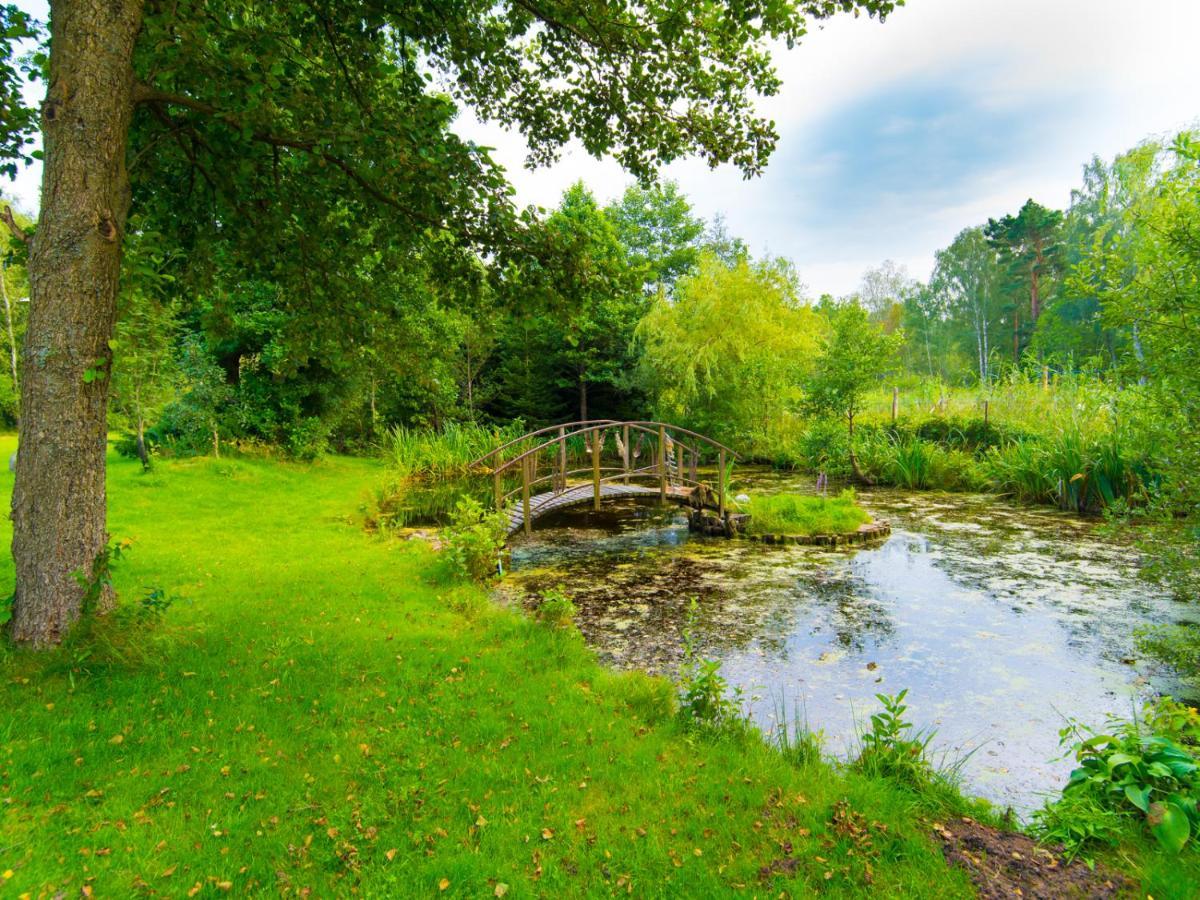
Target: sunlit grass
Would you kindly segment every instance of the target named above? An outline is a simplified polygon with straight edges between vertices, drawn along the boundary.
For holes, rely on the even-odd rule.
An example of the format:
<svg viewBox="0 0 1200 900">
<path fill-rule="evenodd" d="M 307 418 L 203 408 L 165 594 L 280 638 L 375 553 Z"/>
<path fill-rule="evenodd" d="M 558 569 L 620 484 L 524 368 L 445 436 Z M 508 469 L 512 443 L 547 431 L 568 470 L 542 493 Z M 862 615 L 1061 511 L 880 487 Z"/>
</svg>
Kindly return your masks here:
<svg viewBox="0 0 1200 900">
<path fill-rule="evenodd" d="M 154 586 L 177 598 L 159 626 L 42 656 L 0 650 L 0 878 L 0 893 L 79 896 L 85 883 L 100 897 L 152 891 L 171 896 L 313 891 L 315 896 L 490 896 L 504 883 L 509 897 L 610 895 L 721 896 L 732 892 L 960 897 L 971 895 L 965 876 L 949 870 L 913 812 L 921 798 L 861 776 L 799 771 L 757 739 L 690 738 L 675 725 L 663 686 L 643 675 L 617 675 L 599 667 L 574 630 L 548 627 L 491 604 L 480 589 L 447 583 L 425 545 L 367 536 L 357 514 L 385 467 L 368 461 L 332 459 L 310 466 L 255 460 L 200 459 L 163 463 L 147 477 L 135 461 L 110 458 L 111 534 L 134 542 L 116 574 L 123 604 L 133 603 Z M 842 799 L 889 828 L 869 886 L 862 859 L 829 828 L 832 805 Z M 796 871 L 759 878 L 760 869 L 781 858 L 784 841 L 795 845 Z M 105 648 L 132 639 L 150 641 L 141 656 L 117 656 Z M 4 556 L 0 590 L 11 590 L 12 562 Z"/>
<path fill-rule="evenodd" d="M 858 505 L 853 490 L 846 490 L 833 497 L 795 494 L 779 494 L 751 497 L 744 510 L 751 514 L 747 530 L 753 534 L 782 534 L 810 536 L 820 534 L 843 534 L 855 531 L 861 525 L 870 521 L 868 512 Z"/>
</svg>

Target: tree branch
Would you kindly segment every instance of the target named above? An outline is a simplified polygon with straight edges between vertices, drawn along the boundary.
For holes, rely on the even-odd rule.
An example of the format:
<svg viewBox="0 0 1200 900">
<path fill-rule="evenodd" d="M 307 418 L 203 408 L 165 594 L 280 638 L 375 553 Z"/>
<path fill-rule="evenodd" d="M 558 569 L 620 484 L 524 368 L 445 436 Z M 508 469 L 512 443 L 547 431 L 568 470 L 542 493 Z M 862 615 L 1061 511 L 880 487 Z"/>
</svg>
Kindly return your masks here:
<svg viewBox="0 0 1200 900">
<path fill-rule="evenodd" d="M 5 204 L 2 213 L 0 213 L 0 218 L 8 228 L 14 237 L 18 239 L 27 246 L 31 240 L 30 235 L 23 230 L 16 222 L 10 205 Z"/>
</svg>

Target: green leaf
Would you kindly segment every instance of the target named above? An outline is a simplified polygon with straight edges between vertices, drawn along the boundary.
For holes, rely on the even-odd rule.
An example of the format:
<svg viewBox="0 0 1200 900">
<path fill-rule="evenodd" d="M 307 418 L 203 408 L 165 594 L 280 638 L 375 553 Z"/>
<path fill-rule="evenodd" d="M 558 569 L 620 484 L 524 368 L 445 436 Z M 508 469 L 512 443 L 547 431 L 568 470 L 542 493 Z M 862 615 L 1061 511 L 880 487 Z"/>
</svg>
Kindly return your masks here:
<svg viewBox="0 0 1200 900">
<path fill-rule="evenodd" d="M 1151 831 L 1161 846 L 1176 854 L 1185 846 L 1190 836 L 1190 825 L 1186 812 L 1175 803 L 1155 803 L 1150 806 L 1147 818 Z"/>
<path fill-rule="evenodd" d="M 1144 812 L 1149 812 L 1149 797 L 1152 789 L 1148 786 L 1140 787 L 1133 785 L 1127 785 L 1124 790 L 1124 794 L 1128 801 L 1139 809 Z"/>
</svg>

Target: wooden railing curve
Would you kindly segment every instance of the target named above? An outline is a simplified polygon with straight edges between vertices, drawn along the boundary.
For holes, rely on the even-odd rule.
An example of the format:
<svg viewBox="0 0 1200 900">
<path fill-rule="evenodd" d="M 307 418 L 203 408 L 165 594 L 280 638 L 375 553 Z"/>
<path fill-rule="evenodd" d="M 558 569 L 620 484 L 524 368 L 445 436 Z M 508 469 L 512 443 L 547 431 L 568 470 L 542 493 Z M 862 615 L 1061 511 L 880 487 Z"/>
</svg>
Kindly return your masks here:
<svg viewBox="0 0 1200 900">
<path fill-rule="evenodd" d="M 535 486 L 550 482 L 550 496 L 558 496 L 569 489 L 568 484 L 573 477 L 589 475 L 593 488 L 594 509 L 600 508 L 602 484 L 620 480 L 627 484 L 636 479 L 652 479 L 658 482 L 660 503 L 668 499 L 668 484 L 694 487 L 702 485 L 697 472 L 703 449 L 715 453 L 718 464 L 717 507 L 723 519 L 726 511 L 725 495 L 727 462 L 740 458 L 732 449 L 698 432 L 663 422 L 596 419 L 553 425 L 530 432 L 506 443 L 473 461 L 470 467 L 483 469 L 492 475 L 495 506 L 499 509 L 520 494 L 524 529 L 528 534 L 532 528 L 531 491 Z M 570 468 L 568 464 L 568 441 L 582 436 L 591 461 L 591 468 Z M 639 436 L 639 449 L 647 434 L 655 457 L 650 465 L 636 467 L 631 464 L 634 434 Z M 617 432 L 621 467 L 601 466 L 601 460 L 608 430 Z M 537 463 L 547 450 L 558 447 L 557 457 L 549 474 L 537 477 Z M 516 470 L 520 472 L 521 486 L 507 492 L 503 490 L 503 476 Z M 668 459 L 668 446 L 674 458 L 673 466 Z M 533 439 L 537 445 L 519 449 Z M 552 438 L 538 440 L 553 432 Z"/>
</svg>

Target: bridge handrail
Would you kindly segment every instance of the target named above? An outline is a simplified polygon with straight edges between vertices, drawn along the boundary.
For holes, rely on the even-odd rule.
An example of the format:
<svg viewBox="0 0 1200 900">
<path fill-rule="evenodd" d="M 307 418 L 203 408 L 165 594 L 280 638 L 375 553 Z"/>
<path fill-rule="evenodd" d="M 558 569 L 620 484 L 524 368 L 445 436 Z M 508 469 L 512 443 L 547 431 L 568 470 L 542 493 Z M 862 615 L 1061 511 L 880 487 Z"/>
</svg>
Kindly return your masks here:
<svg viewBox="0 0 1200 900">
<path fill-rule="evenodd" d="M 504 450 L 521 443 L 529 439 L 548 432 L 563 429 L 570 429 L 581 425 L 604 424 L 610 425 L 620 424 L 617 420 L 605 419 L 591 419 L 551 426 L 527 433 L 492 450 L 468 464 L 468 468 L 474 468 Z"/>
<path fill-rule="evenodd" d="M 582 422 L 577 424 L 586 426 L 550 439 L 511 458 L 493 469 L 495 473 L 506 471 L 527 458 L 538 454 L 542 451 L 569 438 L 589 433 L 602 431 L 612 427 L 627 427 L 657 437 L 659 429 L 685 433 L 714 448 L 732 455 L 735 461 L 741 458 L 737 453 L 724 445 L 701 434 L 666 423 L 642 421 L 613 421 L 592 425 Z M 673 438 L 684 449 L 697 454 L 699 448 Z M 540 433 L 550 430 L 558 430 L 559 426 L 554 426 L 550 429 L 542 429 Z"/>
</svg>

